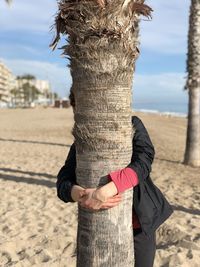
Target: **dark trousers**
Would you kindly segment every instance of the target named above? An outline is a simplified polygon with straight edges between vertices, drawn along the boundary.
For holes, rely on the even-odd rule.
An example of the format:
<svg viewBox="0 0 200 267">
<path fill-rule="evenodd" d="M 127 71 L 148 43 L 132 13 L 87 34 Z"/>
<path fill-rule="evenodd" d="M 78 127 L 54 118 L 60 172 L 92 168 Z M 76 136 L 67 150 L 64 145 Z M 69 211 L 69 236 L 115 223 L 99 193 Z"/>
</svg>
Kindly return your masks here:
<svg viewBox="0 0 200 267">
<path fill-rule="evenodd" d="M 135 263 L 135 267 L 153 267 L 154 260 L 155 256 L 156 248 L 156 237 L 155 232 L 152 236 L 148 237 L 143 233 L 142 233 L 141 229 L 134 229 L 134 243 Z"/>
</svg>

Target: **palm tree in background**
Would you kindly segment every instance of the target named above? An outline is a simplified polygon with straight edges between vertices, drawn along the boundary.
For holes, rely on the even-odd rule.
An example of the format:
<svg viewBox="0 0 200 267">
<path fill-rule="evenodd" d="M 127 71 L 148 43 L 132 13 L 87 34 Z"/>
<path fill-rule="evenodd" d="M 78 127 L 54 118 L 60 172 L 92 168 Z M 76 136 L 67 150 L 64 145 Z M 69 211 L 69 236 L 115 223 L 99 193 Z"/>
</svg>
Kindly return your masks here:
<svg viewBox="0 0 200 267">
<path fill-rule="evenodd" d="M 95 187 L 107 183 L 107 174 L 111 171 L 127 166 L 132 156 L 132 138 L 134 132 L 131 125 L 131 90 L 135 61 L 139 53 L 138 46 L 138 23 L 140 14 L 150 17 L 152 9 L 144 4 L 144 0 L 108 0 L 84 1 L 60 0 L 58 13 L 56 19 L 57 36 L 51 46 L 54 50 L 60 37 L 60 33 L 68 37 L 68 43 L 63 47 L 64 53 L 69 59 L 72 78 L 73 83 L 71 89 L 74 95 L 76 104 L 74 115 L 75 123 L 72 132 L 75 139 L 77 163 L 76 174 L 78 183 L 84 187 Z M 77 259 L 77 267 L 84 267 L 117 266 L 130 267 L 134 265 L 132 218 L 132 204 L 133 192 L 130 190 L 124 194 L 124 200 L 119 206 L 109 210 L 94 212 L 89 211 L 79 206 L 78 213 Z"/>
<path fill-rule="evenodd" d="M 188 111 L 188 120 L 187 131 L 186 146 L 184 158 L 184 164 L 195 166 L 200 166 L 200 51 L 200 0 L 192 0 L 190 10 L 189 30 L 188 39 L 188 47 L 187 70 L 188 74 L 187 81 L 185 88 L 188 89 L 189 98 Z"/>
<path fill-rule="evenodd" d="M 12 2 L 12 0 L 5 0 L 8 5 L 9 3 L 9 6 Z"/>
<path fill-rule="evenodd" d="M 21 87 L 23 95 L 24 106 L 29 107 L 30 107 L 33 102 L 38 99 L 38 95 L 40 94 L 39 90 L 33 85 L 32 86 L 29 82 L 25 82 L 27 83 L 22 84 L 22 89 Z"/>
<path fill-rule="evenodd" d="M 25 107 L 30 107 L 33 102 L 38 99 L 38 97 L 40 93 L 38 89 L 36 87 L 32 82 L 37 79 L 36 78 L 36 77 L 30 74 L 24 74 L 26 75 L 18 76 L 16 77 L 17 83 L 17 87 L 10 91 L 14 102 L 14 106 L 18 106 L 17 105 Z"/>
</svg>

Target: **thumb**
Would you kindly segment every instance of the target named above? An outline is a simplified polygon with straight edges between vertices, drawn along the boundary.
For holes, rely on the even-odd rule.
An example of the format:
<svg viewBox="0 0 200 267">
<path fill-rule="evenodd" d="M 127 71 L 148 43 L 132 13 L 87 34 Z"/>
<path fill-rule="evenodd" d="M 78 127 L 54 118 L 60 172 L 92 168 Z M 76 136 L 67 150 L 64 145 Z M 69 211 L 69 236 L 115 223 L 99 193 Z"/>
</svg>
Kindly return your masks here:
<svg viewBox="0 0 200 267">
<path fill-rule="evenodd" d="M 86 194 L 85 190 L 81 190 L 83 191 L 80 191 L 79 196 L 82 197 L 86 195 Z"/>
</svg>

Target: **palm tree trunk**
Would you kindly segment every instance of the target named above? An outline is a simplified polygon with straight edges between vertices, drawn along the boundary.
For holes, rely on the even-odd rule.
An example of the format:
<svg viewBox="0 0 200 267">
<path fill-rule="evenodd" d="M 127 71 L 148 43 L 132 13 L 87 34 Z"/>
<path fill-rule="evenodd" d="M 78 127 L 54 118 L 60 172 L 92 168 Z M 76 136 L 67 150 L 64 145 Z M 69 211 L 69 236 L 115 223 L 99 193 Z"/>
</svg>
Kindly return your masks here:
<svg viewBox="0 0 200 267">
<path fill-rule="evenodd" d="M 200 55 L 199 51 L 200 47 L 200 0 L 192 0 L 191 4 L 190 13 L 190 20 L 188 42 L 188 54 L 187 65 L 188 77 L 186 87 L 189 91 L 188 120 L 187 133 L 186 144 L 186 148 L 184 158 L 184 163 L 193 166 L 200 166 Z"/>
<path fill-rule="evenodd" d="M 108 183 L 107 173 L 127 166 L 130 161 L 132 153 L 132 139 L 134 131 L 131 124 L 131 92 L 134 64 L 138 54 L 137 42 L 138 28 L 138 14 L 150 15 L 151 9 L 142 3 L 145 1 L 130 1 L 114 0 L 112 1 L 80 1 L 60 1 L 59 7 L 60 11 L 56 19 L 57 31 L 68 35 L 69 44 L 64 47 L 64 54 L 69 55 L 71 72 L 73 83 L 71 89 L 74 95 L 76 104 L 74 114 L 75 123 L 72 132 L 75 138 L 77 164 L 76 173 L 78 184 L 84 187 L 95 187 Z M 124 195 L 123 201 L 119 206 L 109 210 L 92 212 L 79 206 L 78 213 L 77 258 L 77 267 L 115 267 L 119 266 L 128 267 L 134 266 L 133 234 L 132 225 L 132 207 L 133 191 L 129 190 Z M 59 34 L 52 46 L 59 40 Z"/>
<path fill-rule="evenodd" d="M 112 75 L 107 75 L 97 80 L 99 69 L 97 65 L 94 71 L 94 79 L 90 78 L 90 84 L 84 74 L 73 85 L 76 103 L 75 122 L 73 133 L 78 150 L 77 157 L 77 168 L 76 170 L 78 183 L 84 187 L 96 187 L 100 184 L 108 182 L 106 175 L 111 171 L 124 167 L 130 162 L 132 152 L 131 103 L 131 82 L 125 74 L 120 83 L 117 79 L 111 83 Z M 77 267 L 87 266 L 91 267 L 108 266 L 133 266 L 134 257 L 133 252 L 132 225 L 132 189 L 125 194 L 123 203 L 119 206 L 108 211 L 92 212 L 79 207 L 78 223 L 77 254 Z M 108 60 L 104 58 L 105 62 Z"/>
</svg>

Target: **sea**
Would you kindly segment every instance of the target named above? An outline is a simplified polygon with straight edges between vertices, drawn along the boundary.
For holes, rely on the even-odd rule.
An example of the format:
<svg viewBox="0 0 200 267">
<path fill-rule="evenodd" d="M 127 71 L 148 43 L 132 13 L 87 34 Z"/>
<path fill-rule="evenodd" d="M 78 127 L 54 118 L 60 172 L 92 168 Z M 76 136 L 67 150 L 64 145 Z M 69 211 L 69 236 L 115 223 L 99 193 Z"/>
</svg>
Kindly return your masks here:
<svg viewBox="0 0 200 267">
<path fill-rule="evenodd" d="M 184 102 L 160 102 L 162 103 L 154 102 L 136 102 L 132 104 L 133 111 L 138 111 L 148 113 L 156 113 L 166 115 L 181 117 L 187 117 L 188 109 L 188 103 Z"/>
</svg>

